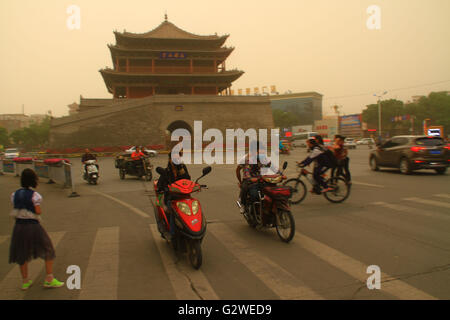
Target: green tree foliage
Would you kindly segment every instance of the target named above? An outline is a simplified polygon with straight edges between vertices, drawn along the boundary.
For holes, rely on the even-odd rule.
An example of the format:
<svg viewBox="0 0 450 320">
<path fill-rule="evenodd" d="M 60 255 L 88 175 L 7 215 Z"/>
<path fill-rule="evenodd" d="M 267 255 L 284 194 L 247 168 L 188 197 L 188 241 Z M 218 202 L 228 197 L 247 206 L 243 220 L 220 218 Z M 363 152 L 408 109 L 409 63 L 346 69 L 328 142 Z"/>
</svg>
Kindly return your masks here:
<svg viewBox="0 0 450 320">
<path fill-rule="evenodd" d="M 273 112 L 273 116 L 275 127 L 285 128 L 293 126 L 298 124 L 299 123 L 299 119 L 298 115 L 292 112 L 280 110 L 281 109 L 274 109 Z"/>
<path fill-rule="evenodd" d="M 46 118 L 43 122 L 39 123 L 33 123 L 28 127 L 23 128 L 13 131 L 10 135 L 10 139 L 17 145 L 28 149 L 44 147 L 48 143 L 49 139 L 50 127 L 50 118 Z"/>
<path fill-rule="evenodd" d="M 0 145 L 4 147 L 8 145 L 9 144 L 9 140 L 8 133 L 5 127 L 0 127 Z"/>
<path fill-rule="evenodd" d="M 416 103 L 405 104 L 401 101 L 393 99 L 381 101 L 382 125 L 382 132 L 392 135 L 405 134 L 409 134 L 413 123 L 413 134 L 423 134 L 423 119 L 430 119 L 429 125 L 442 125 L 446 134 L 450 134 L 450 96 L 445 92 L 432 92 L 427 97 L 423 97 Z M 368 124 L 369 128 L 378 128 L 378 104 L 370 104 L 362 113 L 362 120 Z M 401 121 L 393 122 L 392 117 L 408 115 L 415 117 L 413 121 Z"/>
</svg>

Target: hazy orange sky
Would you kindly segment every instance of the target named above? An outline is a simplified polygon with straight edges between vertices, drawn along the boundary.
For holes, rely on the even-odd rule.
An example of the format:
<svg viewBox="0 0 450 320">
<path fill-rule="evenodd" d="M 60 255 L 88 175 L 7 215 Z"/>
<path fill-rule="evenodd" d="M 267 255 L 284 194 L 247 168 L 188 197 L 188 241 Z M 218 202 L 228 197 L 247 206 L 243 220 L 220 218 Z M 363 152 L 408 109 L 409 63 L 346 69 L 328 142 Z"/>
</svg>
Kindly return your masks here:
<svg viewBox="0 0 450 320">
<path fill-rule="evenodd" d="M 51 109 L 54 116 L 67 115 L 67 104 L 79 101 L 80 94 L 88 98 L 110 98 L 98 69 L 113 65 L 107 43 L 114 43 L 113 30 L 143 33 L 155 28 L 162 22 L 166 10 L 170 22 L 187 31 L 201 35 L 218 34 L 230 34 L 226 46 L 234 46 L 235 50 L 227 61 L 227 69 L 236 68 L 246 71 L 244 75 L 232 85 L 234 89 L 275 85 L 280 93 L 290 90 L 294 92 L 316 91 L 324 95 L 323 113 L 331 113 L 330 105 L 341 104 L 344 114 L 358 113 L 367 105 L 376 101 L 372 94 L 388 90 L 387 98 L 410 100 L 412 95 L 427 94 L 431 91 L 450 90 L 450 0 L 444 0 L 334 0 L 222 1 L 210 0 L 168 1 L 130 0 L 126 1 L 2 0 L 0 4 L 0 31 L 1 39 L 0 68 L 2 72 L 0 83 L 0 113 L 21 113 L 23 103 L 26 114 L 43 113 Z M 69 16 L 65 11 L 70 4 L 81 8 L 81 30 L 69 30 L 65 24 Z M 369 30 L 365 24 L 370 15 L 365 11 L 371 4 L 381 7 L 381 30 Z"/>
</svg>

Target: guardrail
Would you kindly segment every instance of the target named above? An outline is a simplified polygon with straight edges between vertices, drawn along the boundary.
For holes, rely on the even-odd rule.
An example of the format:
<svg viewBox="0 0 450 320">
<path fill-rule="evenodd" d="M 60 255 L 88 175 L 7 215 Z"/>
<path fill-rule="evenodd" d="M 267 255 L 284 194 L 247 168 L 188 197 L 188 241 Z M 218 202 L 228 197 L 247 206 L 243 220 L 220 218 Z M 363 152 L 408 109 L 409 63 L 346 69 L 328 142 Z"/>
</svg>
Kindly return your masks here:
<svg viewBox="0 0 450 320">
<path fill-rule="evenodd" d="M 19 176 L 24 169 L 29 168 L 34 170 L 38 176 L 38 177 L 48 179 L 48 184 L 57 183 L 62 184 L 64 188 L 71 188 L 71 193 L 68 197 L 79 197 L 79 194 L 75 190 L 75 186 L 72 177 L 72 167 L 70 163 L 67 159 L 44 159 L 22 158 L 17 158 L 12 160 L 6 159 L 0 159 L 0 174 L 10 173 Z"/>
</svg>

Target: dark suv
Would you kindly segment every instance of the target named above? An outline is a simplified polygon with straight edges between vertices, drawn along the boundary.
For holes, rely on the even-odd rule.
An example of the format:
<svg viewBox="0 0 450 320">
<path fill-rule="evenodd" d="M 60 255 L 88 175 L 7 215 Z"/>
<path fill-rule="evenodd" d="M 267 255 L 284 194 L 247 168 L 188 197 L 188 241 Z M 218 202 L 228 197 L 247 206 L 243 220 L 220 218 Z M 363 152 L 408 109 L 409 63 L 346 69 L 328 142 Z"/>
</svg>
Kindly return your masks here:
<svg viewBox="0 0 450 320">
<path fill-rule="evenodd" d="M 433 169 L 439 174 L 444 174 L 450 162 L 450 148 L 442 138 L 429 136 L 396 136 L 377 146 L 377 150 L 371 151 L 369 159 L 369 163 L 372 170 L 378 171 L 380 167 L 384 167 L 399 168 L 402 173 L 409 174 L 414 170 L 425 169 Z"/>
</svg>

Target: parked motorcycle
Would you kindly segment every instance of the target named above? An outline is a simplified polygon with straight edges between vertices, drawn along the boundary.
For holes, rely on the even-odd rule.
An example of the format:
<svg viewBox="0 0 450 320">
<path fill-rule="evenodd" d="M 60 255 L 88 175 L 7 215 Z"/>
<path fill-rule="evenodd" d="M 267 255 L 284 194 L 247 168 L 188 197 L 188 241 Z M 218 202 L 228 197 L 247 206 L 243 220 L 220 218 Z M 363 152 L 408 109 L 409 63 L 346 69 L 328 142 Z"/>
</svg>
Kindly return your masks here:
<svg viewBox="0 0 450 320">
<path fill-rule="evenodd" d="M 281 240 L 287 243 L 291 241 L 295 234 L 295 222 L 290 209 L 289 198 L 291 195 L 291 187 L 278 185 L 286 178 L 282 173 L 271 175 L 265 175 L 260 177 L 258 182 L 260 187 L 258 191 L 258 195 L 259 199 L 256 201 L 248 198 L 246 202 L 246 206 L 243 211 L 243 215 L 247 222 L 252 228 L 275 227 Z M 285 170 L 288 162 L 284 162 L 283 167 L 283 171 Z M 237 200 L 238 207 L 242 209 L 242 204 Z"/>
<path fill-rule="evenodd" d="M 86 160 L 83 167 L 85 169 L 83 173 L 83 179 L 87 181 L 90 184 L 97 184 L 98 178 L 99 178 L 99 174 L 96 160 Z"/>
<path fill-rule="evenodd" d="M 191 193 L 201 191 L 202 188 L 207 188 L 207 186 L 198 184 L 199 180 L 211 172 L 211 167 L 209 166 L 203 169 L 202 175 L 195 182 L 185 179 L 179 180 L 169 185 L 170 208 L 165 207 L 162 193 L 157 188 L 157 180 L 154 181 L 154 189 L 157 196 L 156 203 L 154 207 L 157 226 L 162 238 L 166 239 L 173 246 L 174 250 L 182 252 L 187 252 L 190 263 L 195 269 L 199 269 L 202 263 L 202 258 L 201 243 L 206 232 L 206 220 L 202 211 L 199 200 L 191 197 Z M 173 235 L 171 235 L 170 219 L 169 215 L 173 215 L 174 223 L 174 228 Z M 159 167 L 155 169 L 161 176 L 165 176 L 166 172 L 163 168 Z"/>
</svg>

